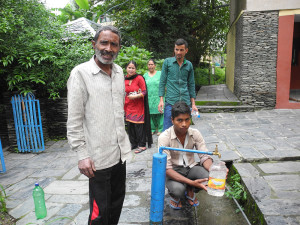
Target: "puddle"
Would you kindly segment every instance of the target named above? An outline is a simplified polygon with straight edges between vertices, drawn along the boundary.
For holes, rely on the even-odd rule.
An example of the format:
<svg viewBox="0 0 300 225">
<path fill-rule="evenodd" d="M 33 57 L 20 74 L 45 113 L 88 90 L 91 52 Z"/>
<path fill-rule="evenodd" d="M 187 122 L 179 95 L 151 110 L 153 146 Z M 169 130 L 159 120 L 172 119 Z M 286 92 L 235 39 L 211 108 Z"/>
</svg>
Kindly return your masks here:
<svg viewBox="0 0 300 225">
<path fill-rule="evenodd" d="M 205 191 L 200 191 L 197 195 L 198 199 L 200 199 L 200 205 L 196 209 L 196 216 L 197 220 L 195 224 L 200 225 L 243 225 L 248 224 L 246 220 L 243 216 L 241 212 L 235 213 L 238 208 L 233 199 L 231 199 L 225 196 L 219 197 L 210 196 Z"/>
<path fill-rule="evenodd" d="M 246 220 L 243 216 L 241 212 L 235 213 L 238 208 L 235 203 L 234 200 L 227 197 L 225 195 L 221 197 L 216 197 L 208 195 L 206 191 L 201 191 L 196 195 L 200 203 L 198 207 L 190 207 L 186 202 L 182 202 L 184 207 L 180 210 L 174 210 L 169 207 L 169 197 L 165 198 L 164 221 L 164 225 L 227 225 L 246 225 L 248 224 Z"/>
<path fill-rule="evenodd" d="M 220 197 L 210 196 L 203 190 L 196 194 L 196 195 L 200 203 L 198 207 L 191 207 L 184 201 L 182 201 L 184 207 L 180 210 L 174 210 L 170 208 L 169 203 L 169 195 L 165 198 L 164 219 L 164 224 L 167 225 L 224 225 L 247 225 L 248 223 L 241 212 L 236 212 L 238 208 L 234 200 L 225 196 Z M 232 164 L 228 163 L 227 167 L 230 168 Z"/>
</svg>

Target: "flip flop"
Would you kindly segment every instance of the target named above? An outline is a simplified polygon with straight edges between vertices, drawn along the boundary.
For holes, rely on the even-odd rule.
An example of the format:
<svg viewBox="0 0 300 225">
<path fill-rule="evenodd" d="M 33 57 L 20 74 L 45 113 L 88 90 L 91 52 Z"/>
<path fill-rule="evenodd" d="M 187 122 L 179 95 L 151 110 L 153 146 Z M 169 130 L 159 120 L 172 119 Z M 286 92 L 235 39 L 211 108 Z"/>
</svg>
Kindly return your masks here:
<svg viewBox="0 0 300 225">
<path fill-rule="evenodd" d="M 180 210 L 182 207 L 180 199 L 178 200 L 175 199 L 171 197 L 169 204 L 171 208 L 178 210 Z M 174 206 L 171 202 L 175 203 L 175 204 Z"/>
<path fill-rule="evenodd" d="M 189 200 L 193 202 L 193 204 L 188 203 L 192 206 L 195 207 L 199 205 L 199 202 L 196 198 L 195 192 L 193 198 L 192 198 L 186 194 L 188 193 L 186 191 L 185 193 L 185 197 Z"/>
<path fill-rule="evenodd" d="M 144 147 L 139 147 L 139 148 L 135 150 L 136 155 L 137 154 L 142 152 L 146 150 L 148 148 Z"/>
</svg>

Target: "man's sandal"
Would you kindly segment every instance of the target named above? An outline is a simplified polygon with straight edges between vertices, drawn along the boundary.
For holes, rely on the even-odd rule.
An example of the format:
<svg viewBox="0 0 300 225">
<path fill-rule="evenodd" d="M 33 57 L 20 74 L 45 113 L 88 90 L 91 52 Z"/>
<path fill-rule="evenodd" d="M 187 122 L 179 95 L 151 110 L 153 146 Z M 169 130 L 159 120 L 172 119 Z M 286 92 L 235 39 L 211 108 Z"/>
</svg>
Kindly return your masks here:
<svg viewBox="0 0 300 225">
<path fill-rule="evenodd" d="M 183 207 L 182 206 L 180 199 L 178 200 L 177 200 L 171 197 L 169 204 L 171 208 L 178 210 L 179 210 Z"/>
<path fill-rule="evenodd" d="M 187 192 L 185 192 L 185 197 L 192 202 L 192 204 L 189 202 L 190 205 L 194 207 L 198 206 L 199 204 L 199 202 L 196 197 L 196 196 L 195 192 L 192 199 L 191 197 L 187 195 Z"/>
<path fill-rule="evenodd" d="M 148 148 L 144 147 L 139 147 L 139 148 L 135 150 L 136 155 L 137 154 L 142 152 L 146 150 Z"/>
</svg>

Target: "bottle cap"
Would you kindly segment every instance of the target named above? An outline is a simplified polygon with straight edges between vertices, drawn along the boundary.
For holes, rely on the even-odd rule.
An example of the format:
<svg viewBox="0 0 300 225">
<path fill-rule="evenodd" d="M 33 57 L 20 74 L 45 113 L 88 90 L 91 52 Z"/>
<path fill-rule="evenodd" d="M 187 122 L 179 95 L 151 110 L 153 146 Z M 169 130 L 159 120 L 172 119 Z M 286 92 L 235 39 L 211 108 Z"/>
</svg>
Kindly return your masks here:
<svg viewBox="0 0 300 225">
<path fill-rule="evenodd" d="M 36 184 L 35 182 L 35 186 L 39 186 L 39 185 L 38 181 Z"/>
</svg>

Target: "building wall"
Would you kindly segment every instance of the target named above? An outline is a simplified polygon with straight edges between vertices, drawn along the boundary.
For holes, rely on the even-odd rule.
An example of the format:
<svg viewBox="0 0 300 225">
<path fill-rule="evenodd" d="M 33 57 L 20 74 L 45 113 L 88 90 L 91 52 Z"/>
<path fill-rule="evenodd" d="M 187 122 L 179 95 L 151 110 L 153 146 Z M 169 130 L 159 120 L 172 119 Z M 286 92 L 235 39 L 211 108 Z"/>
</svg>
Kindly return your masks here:
<svg viewBox="0 0 300 225">
<path fill-rule="evenodd" d="M 277 67 L 277 89 L 276 104 L 276 108 L 283 109 L 300 109 L 300 102 L 290 101 L 290 93 L 292 77 L 293 77 L 292 70 L 292 54 L 293 40 L 295 32 L 294 33 L 295 24 L 295 20 L 298 20 L 296 16 L 300 14 L 300 9 L 298 10 L 285 10 L 279 12 L 278 39 L 278 44 Z M 297 30 L 297 24 L 296 27 Z"/>
<path fill-rule="evenodd" d="M 231 0 L 230 3 L 230 24 L 232 24 L 241 12 L 241 11 L 246 9 L 246 0 Z"/>
<path fill-rule="evenodd" d="M 278 10 L 291 9 L 295 9 L 300 8 L 300 1 L 298 0 L 247 0 L 246 6 L 246 10 L 249 11 L 267 11 Z"/>
<path fill-rule="evenodd" d="M 278 11 L 258 12 L 249 12 L 245 11 L 236 24 L 236 43 L 235 47 L 236 51 L 235 59 L 234 82 L 234 93 L 244 104 L 248 104 L 260 107 L 274 107 L 276 103 L 276 70 L 277 48 L 278 18 Z"/>
<path fill-rule="evenodd" d="M 290 89 L 300 89 L 300 22 L 296 22 L 295 24 L 294 22 L 294 30 L 293 43 L 295 47 L 295 55 L 297 55 L 296 59 L 297 63 L 291 67 L 291 76 Z"/>
<path fill-rule="evenodd" d="M 230 24 L 232 24 L 239 15 L 240 14 L 242 10 L 247 11 L 275 11 L 289 9 L 299 9 L 300 7 L 300 0 L 231 0 L 230 3 Z"/>
<path fill-rule="evenodd" d="M 243 44 L 244 46 L 243 37 L 243 20 L 244 22 L 243 15 L 242 15 L 235 25 L 236 29 L 235 48 L 236 52 L 235 53 L 235 59 L 234 78 L 234 87 L 233 94 L 234 92 L 239 99 L 240 99 L 242 90 L 243 84 L 244 79 L 242 78 L 242 74 L 244 66 L 242 61 L 244 52 Z M 243 96 L 243 99 L 241 99 L 244 103 L 248 100 L 246 96 Z M 251 99 L 248 99 L 249 103 Z"/>
<path fill-rule="evenodd" d="M 227 35 L 227 54 L 226 73 L 226 84 L 231 92 L 234 92 L 234 78 L 235 60 L 235 52 L 236 54 L 235 47 L 235 38 L 236 32 L 235 25 L 233 25 L 230 29 Z"/>
</svg>

